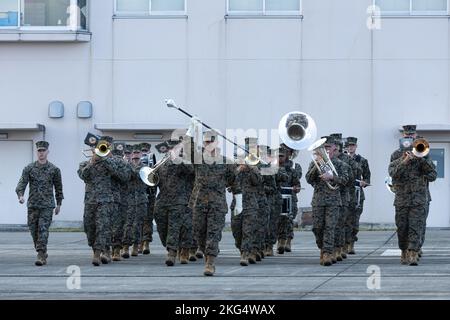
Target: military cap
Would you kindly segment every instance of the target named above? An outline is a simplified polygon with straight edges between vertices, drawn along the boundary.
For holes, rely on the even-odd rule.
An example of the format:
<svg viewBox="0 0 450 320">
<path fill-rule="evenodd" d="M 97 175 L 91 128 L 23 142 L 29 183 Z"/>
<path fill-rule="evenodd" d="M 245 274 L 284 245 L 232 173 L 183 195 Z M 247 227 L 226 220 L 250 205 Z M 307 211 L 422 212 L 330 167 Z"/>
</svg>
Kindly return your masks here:
<svg viewBox="0 0 450 320">
<path fill-rule="evenodd" d="M 332 137 L 336 140 L 334 141 L 338 141 L 342 140 L 342 133 L 334 133 L 329 135 L 331 136 L 329 137 Z"/>
<path fill-rule="evenodd" d="M 141 151 L 148 151 L 146 152 L 150 151 L 151 145 L 151 144 L 144 142 L 140 144 L 141 148 Z"/>
<path fill-rule="evenodd" d="M 128 144 L 125 144 L 124 151 L 124 153 L 128 154 L 132 152 L 132 145 Z"/>
<path fill-rule="evenodd" d="M 210 130 L 203 132 L 203 141 L 206 142 L 213 142 L 215 141 L 217 137 L 217 133 L 214 131 Z"/>
<path fill-rule="evenodd" d="M 156 150 L 160 153 L 165 153 L 167 152 L 169 148 L 168 144 L 164 141 L 165 142 L 160 143 L 155 146 Z"/>
<path fill-rule="evenodd" d="M 132 152 L 135 153 L 141 152 L 141 144 L 136 144 L 132 145 Z"/>
<path fill-rule="evenodd" d="M 46 141 L 38 141 L 37 140 L 36 145 L 37 150 L 47 150 L 49 146 L 49 143 Z"/>
<path fill-rule="evenodd" d="M 356 145 L 357 143 L 357 138 L 355 137 L 347 137 L 346 140 L 346 145 Z"/>
<path fill-rule="evenodd" d="M 280 146 L 280 150 L 282 150 L 287 153 L 291 153 L 295 151 L 295 150 L 291 148 L 284 143 L 283 142 Z"/>
<path fill-rule="evenodd" d="M 323 136 L 320 138 L 325 138 L 326 140 L 324 145 L 329 145 L 333 144 L 336 145 L 336 142 L 334 137 L 330 136 Z"/>
<path fill-rule="evenodd" d="M 102 136 L 101 135 L 100 140 L 104 140 L 108 142 L 110 144 L 114 143 L 113 142 L 113 138 L 110 136 Z"/>
<path fill-rule="evenodd" d="M 406 134 L 412 134 L 416 133 L 416 125 L 404 125 L 403 128 L 403 133 Z"/>
<path fill-rule="evenodd" d="M 287 147 L 283 147 L 281 145 L 279 149 L 278 148 L 278 153 L 279 155 L 283 155 L 284 156 L 288 154 L 289 152 Z M 275 150 L 277 149 L 272 149 Z"/>
</svg>

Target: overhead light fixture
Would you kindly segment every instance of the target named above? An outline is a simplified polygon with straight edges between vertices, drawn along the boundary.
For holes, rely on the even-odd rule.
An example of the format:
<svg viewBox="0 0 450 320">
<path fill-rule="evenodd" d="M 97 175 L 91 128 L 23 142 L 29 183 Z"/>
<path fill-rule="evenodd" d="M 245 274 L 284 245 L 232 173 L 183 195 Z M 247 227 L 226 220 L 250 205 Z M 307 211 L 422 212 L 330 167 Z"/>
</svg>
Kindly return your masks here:
<svg viewBox="0 0 450 320">
<path fill-rule="evenodd" d="M 8 139 L 8 133 L 0 133 L 0 140 L 4 140 Z"/>
<path fill-rule="evenodd" d="M 148 133 L 135 133 L 134 136 L 135 139 L 140 140 L 158 141 L 160 141 L 163 139 L 163 135 L 162 134 Z"/>
</svg>

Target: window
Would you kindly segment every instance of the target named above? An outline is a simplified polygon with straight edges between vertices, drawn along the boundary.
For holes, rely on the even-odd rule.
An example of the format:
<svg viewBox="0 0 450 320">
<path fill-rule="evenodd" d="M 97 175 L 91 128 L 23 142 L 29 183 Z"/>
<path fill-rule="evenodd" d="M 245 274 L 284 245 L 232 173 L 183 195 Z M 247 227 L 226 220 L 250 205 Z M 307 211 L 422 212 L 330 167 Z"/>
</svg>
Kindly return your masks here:
<svg viewBox="0 0 450 320">
<path fill-rule="evenodd" d="M 182 15 L 186 15 L 186 0 L 115 0 L 115 13 L 118 15 Z"/>
<path fill-rule="evenodd" d="M 301 0 L 227 0 L 227 14 L 232 15 L 301 15 Z"/>
<path fill-rule="evenodd" d="M 44 29 L 85 30 L 87 29 L 87 0 L 0 0 L 0 28 L 5 27 L 12 27 L 26 29 L 26 28 L 35 29 Z"/>
<path fill-rule="evenodd" d="M 375 0 L 375 5 L 379 7 L 382 15 L 444 15 L 448 15 L 448 0 Z"/>
<path fill-rule="evenodd" d="M 0 2 L 0 28 L 7 27 L 18 27 L 18 20 L 19 12 L 17 2 L 17 0 L 3 0 L 1 1 Z"/>
</svg>

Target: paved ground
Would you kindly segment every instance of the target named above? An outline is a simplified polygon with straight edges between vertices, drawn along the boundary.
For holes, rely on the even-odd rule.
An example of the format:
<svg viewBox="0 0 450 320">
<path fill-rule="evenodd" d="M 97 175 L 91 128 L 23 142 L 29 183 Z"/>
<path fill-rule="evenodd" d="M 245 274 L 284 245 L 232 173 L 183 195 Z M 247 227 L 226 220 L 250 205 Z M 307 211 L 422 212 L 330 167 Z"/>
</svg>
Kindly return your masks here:
<svg viewBox="0 0 450 320">
<path fill-rule="evenodd" d="M 151 256 L 141 256 L 99 267 L 91 266 L 91 252 L 87 245 L 84 233 L 64 233 L 54 232 L 50 234 L 49 263 L 44 267 L 34 267 L 35 254 L 31 247 L 31 237 L 27 232 L 0 232 L 0 299 L 201 299 L 361 299 L 450 299 L 450 230 L 428 230 L 424 256 L 417 267 L 400 265 L 395 234 L 391 231 L 378 231 L 362 232 L 356 247 L 357 254 L 342 262 L 330 267 L 323 267 L 318 264 L 318 254 L 311 231 L 297 232 L 292 253 L 267 258 L 261 263 L 242 268 L 230 232 L 225 232 L 221 244 L 221 253 L 217 261 L 217 274 L 213 277 L 203 277 L 203 261 L 168 268 L 164 264 L 164 252 L 159 242 L 153 243 Z M 81 289 L 68 289 L 67 282 L 73 286 L 78 282 L 69 280 L 67 270 L 70 265 L 79 266 L 81 274 Z"/>
</svg>

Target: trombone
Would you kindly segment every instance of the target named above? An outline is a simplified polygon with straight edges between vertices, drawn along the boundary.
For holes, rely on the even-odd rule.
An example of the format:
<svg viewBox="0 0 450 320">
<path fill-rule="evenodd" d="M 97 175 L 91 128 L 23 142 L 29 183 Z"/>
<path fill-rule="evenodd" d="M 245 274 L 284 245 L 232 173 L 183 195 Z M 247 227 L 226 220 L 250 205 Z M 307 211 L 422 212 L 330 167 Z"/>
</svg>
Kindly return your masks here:
<svg viewBox="0 0 450 320">
<path fill-rule="evenodd" d="M 167 152 L 164 157 L 157 162 L 155 164 L 153 167 L 145 166 L 140 169 L 139 174 L 140 177 L 143 182 L 147 185 L 152 187 L 158 185 L 159 181 L 159 176 L 157 172 L 159 168 L 161 168 L 167 161 L 171 159 L 171 153 L 175 152 L 180 150 L 180 146 L 182 146 L 183 142 L 180 142 Z"/>
<path fill-rule="evenodd" d="M 162 166 L 170 159 L 170 155 L 167 153 L 161 160 L 157 162 L 153 168 L 149 167 L 150 166 L 145 166 L 140 169 L 139 174 L 141 179 L 146 185 L 151 186 L 156 186 L 159 182 L 159 176 L 156 171 Z"/>
<path fill-rule="evenodd" d="M 429 143 L 426 139 L 422 138 L 417 138 L 419 139 L 415 139 L 413 143 L 413 147 L 412 154 L 416 157 L 420 158 L 424 157 L 428 155 L 430 151 L 430 147 Z"/>
<path fill-rule="evenodd" d="M 326 142 L 326 138 L 322 138 L 311 145 L 307 150 L 313 152 L 312 159 L 316 167 L 321 174 L 330 173 L 334 176 L 339 176 L 324 146 L 325 142 Z M 340 187 L 336 184 L 333 184 L 326 180 L 327 187 L 332 190 L 336 190 Z"/>
</svg>

